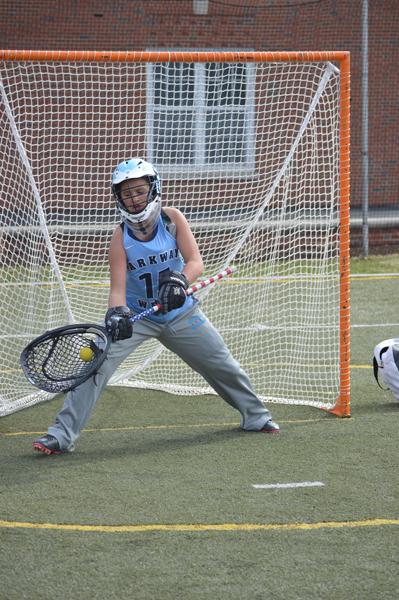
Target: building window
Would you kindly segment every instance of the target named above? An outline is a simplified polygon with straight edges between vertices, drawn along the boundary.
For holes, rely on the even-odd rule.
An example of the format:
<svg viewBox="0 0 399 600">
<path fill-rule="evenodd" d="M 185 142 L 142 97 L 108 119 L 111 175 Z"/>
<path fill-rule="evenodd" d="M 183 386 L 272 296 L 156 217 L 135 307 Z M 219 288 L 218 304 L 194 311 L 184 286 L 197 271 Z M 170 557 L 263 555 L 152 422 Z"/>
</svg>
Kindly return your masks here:
<svg viewBox="0 0 399 600">
<path fill-rule="evenodd" d="M 178 173 L 191 172 L 218 172 L 225 171 L 229 174 L 247 174 L 254 167 L 254 65 L 241 63 L 157 63 L 148 65 L 147 118 L 148 155 L 151 161 L 160 166 L 164 172 Z"/>
</svg>

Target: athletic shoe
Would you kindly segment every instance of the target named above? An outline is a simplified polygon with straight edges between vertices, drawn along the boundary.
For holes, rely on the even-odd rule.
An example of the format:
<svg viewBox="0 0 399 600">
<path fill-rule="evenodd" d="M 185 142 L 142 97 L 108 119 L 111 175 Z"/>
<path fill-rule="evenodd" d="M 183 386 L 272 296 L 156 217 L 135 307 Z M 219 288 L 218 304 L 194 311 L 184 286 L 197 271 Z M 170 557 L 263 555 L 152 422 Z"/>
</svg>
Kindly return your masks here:
<svg viewBox="0 0 399 600">
<path fill-rule="evenodd" d="M 47 434 L 35 440 L 32 445 L 34 449 L 47 455 L 55 454 L 59 455 L 64 453 L 73 451 L 73 448 L 66 450 L 61 450 L 58 440 L 52 435 Z"/>
<path fill-rule="evenodd" d="M 274 434 L 278 434 L 280 431 L 279 425 L 276 423 L 271 419 L 270 420 L 266 422 L 262 429 L 261 428 L 260 432 L 265 433 Z"/>
</svg>

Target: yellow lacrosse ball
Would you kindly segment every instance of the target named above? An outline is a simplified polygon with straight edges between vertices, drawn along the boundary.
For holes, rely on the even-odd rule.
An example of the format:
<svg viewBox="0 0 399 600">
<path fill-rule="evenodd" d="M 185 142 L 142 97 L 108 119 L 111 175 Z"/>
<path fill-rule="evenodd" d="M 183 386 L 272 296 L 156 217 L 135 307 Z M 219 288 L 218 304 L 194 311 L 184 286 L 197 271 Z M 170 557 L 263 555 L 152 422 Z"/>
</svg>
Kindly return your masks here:
<svg viewBox="0 0 399 600">
<path fill-rule="evenodd" d="M 88 362 L 94 359 L 94 354 L 93 350 L 89 347 L 81 347 L 79 353 L 80 359 L 85 362 Z"/>
</svg>

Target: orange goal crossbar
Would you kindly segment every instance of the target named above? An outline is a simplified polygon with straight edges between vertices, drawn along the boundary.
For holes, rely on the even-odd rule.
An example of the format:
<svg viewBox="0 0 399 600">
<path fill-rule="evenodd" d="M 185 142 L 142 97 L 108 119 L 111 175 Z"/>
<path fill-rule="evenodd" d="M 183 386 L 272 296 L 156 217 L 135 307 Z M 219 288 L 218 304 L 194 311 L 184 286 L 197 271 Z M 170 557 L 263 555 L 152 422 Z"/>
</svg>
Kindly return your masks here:
<svg viewBox="0 0 399 600">
<path fill-rule="evenodd" d="M 232 52 L 142 51 L 78 51 L 46 50 L 0 50 L 0 61 L 40 61 L 63 62 L 230 62 L 250 63 L 271 62 L 332 62 L 339 63 L 341 77 L 340 82 L 340 157 L 339 161 L 340 181 L 340 343 L 340 388 L 339 395 L 333 408 L 328 411 L 342 417 L 350 416 L 350 254 L 349 240 L 350 234 L 350 215 L 349 211 L 350 199 L 350 53 L 346 51 L 258 52 L 237 51 Z"/>
<path fill-rule="evenodd" d="M 341 62 L 349 59 L 349 52 L 343 51 L 331 51 L 313 52 L 309 51 L 299 52 L 213 52 L 166 51 L 80 51 L 36 50 L 0 50 L 0 60 L 30 61 L 63 61 L 73 62 L 77 61 L 110 62 L 321 62 L 332 61 Z"/>
</svg>

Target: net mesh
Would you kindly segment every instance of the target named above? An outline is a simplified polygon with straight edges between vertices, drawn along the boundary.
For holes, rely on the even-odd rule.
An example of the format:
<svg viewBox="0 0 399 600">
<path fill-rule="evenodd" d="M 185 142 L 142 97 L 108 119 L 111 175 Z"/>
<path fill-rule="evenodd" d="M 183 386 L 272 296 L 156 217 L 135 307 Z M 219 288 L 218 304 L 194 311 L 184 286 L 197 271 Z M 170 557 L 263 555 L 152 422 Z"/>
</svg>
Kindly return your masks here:
<svg viewBox="0 0 399 600">
<path fill-rule="evenodd" d="M 339 69 L 331 63 L 196 63 L 4 62 L 0 64 L 1 85 L 0 126 L 1 278 L 0 291 L 3 321 L 0 350 L 1 374 L 0 414 L 6 414 L 50 397 L 29 385 L 18 365 L 20 352 L 29 341 L 49 329 L 73 322 L 102 322 L 107 306 L 109 280 L 107 250 L 112 233 L 119 220 L 110 191 L 111 170 L 122 160 L 138 155 L 154 163 L 162 176 L 162 205 L 181 209 L 191 225 L 204 258 L 206 275 L 212 275 L 231 263 L 239 269 L 234 277 L 198 293 L 205 311 L 251 379 L 262 400 L 331 406 L 339 395 Z M 164 390 L 178 394 L 203 394 L 212 392 L 204 380 L 153 339 L 128 358 L 111 379 L 111 384 Z"/>
</svg>

